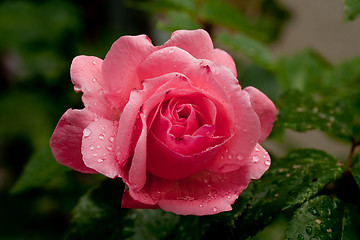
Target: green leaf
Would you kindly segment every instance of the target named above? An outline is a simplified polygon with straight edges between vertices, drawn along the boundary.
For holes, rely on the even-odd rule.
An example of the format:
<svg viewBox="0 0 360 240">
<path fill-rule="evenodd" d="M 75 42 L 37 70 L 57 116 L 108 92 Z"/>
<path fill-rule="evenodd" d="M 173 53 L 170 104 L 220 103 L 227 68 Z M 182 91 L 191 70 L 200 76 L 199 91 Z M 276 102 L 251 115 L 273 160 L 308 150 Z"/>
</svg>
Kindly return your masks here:
<svg viewBox="0 0 360 240">
<path fill-rule="evenodd" d="M 24 171 L 11 190 L 11 193 L 19 193 L 35 187 L 39 187 L 47 185 L 52 180 L 57 176 L 62 175 L 70 169 L 60 164 L 53 158 L 51 151 L 49 147 L 43 147 L 34 153 L 26 165 Z"/>
<path fill-rule="evenodd" d="M 290 222 L 288 229 L 285 235 L 285 239 L 299 239 L 303 240 L 312 239 L 324 239 L 322 240 L 330 239 L 341 239 L 342 233 L 342 228 L 344 212 L 344 203 L 334 199 L 329 196 L 320 196 L 306 202 L 298 209 L 296 211 L 293 218 Z"/>
<path fill-rule="evenodd" d="M 238 10 L 233 6 L 223 1 L 209 0 L 211 1 L 205 1 L 199 10 L 199 16 L 206 22 L 227 27 L 227 28 L 247 33 L 248 34 L 264 40 L 267 39 L 266 33 L 257 28 L 254 23 L 250 21 Z"/>
<path fill-rule="evenodd" d="M 156 27 L 162 30 L 166 30 L 167 31 L 172 32 L 179 29 L 188 29 L 188 30 L 201 28 L 201 27 L 192 16 L 187 13 L 182 11 L 169 10 L 166 12 L 167 18 L 165 21 L 161 19 L 157 22 Z"/>
<path fill-rule="evenodd" d="M 121 208 L 122 195 L 125 187 L 121 179 L 105 179 L 99 186 L 95 187 L 83 196 L 80 199 L 73 211 L 73 219 L 71 220 L 70 229 L 67 235 L 67 239 L 109 239 L 117 228 L 122 225 L 121 224 L 122 217 L 126 214 L 127 211 Z"/>
<path fill-rule="evenodd" d="M 270 53 L 266 47 L 256 40 L 246 36 L 246 35 L 238 33 L 231 35 L 225 32 L 218 34 L 216 40 L 223 44 L 227 45 L 229 47 L 233 50 L 238 51 L 248 57 L 257 64 L 267 69 L 272 69 L 274 64 L 273 59 Z"/>
<path fill-rule="evenodd" d="M 298 53 L 293 56 L 287 57 L 283 57 L 278 60 L 277 67 L 275 70 L 277 76 L 282 87 L 283 91 L 287 91 L 291 89 L 310 92 L 318 91 L 322 84 L 322 80 L 326 70 L 331 70 L 331 65 L 325 61 L 326 60 L 314 51 L 310 50 L 306 50 Z"/>
<path fill-rule="evenodd" d="M 343 0 L 344 4 L 345 14 L 344 19 L 345 21 L 349 21 L 354 19 L 360 15 L 360 0 Z"/>
<path fill-rule="evenodd" d="M 164 239 L 170 235 L 175 229 L 175 227 L 179 221 L 180 217 L 181 216 L 166 212 L 160 209 L 134 209 L 129 211 L 127 215 L 124 217 L 121 227 L 120 225 L 116 232 L 113 236 L 114 239 L 118 239 L 137 240 L 146 239 L 151 240 Z"/>
<path fill-rule="evenodd" d="M 341 175 L 344 170 L 340 163 L 332 156 L 320 150 L 308 149 L 301 149 L 290 152 L 286 157 L 274 162 L 270 169 L 264 175 L 260 180 L 254 182 L 254 190 L 252 193 L 252 200 L 249 204 L 249 207 L 235 220 L 236 236 L 241 239 L 245 239 L 249 236 L 253 236 L 264 227 L 270 223 L 280 212 L 299 204 L 314 196 L 320 191 L 329 183 Z"/>
<path fill-rule="evenodd" d="M 296 210 L 285 235 L 285 239 L 324 239 L 322 240 L 330 239 L 342 239 L 346 240 L 359 239 L 360 220 L 360 216 L 357 212 L 358 206 L 337 200 L 329 196 L 319 196 L 304 203 L 300 208 Z"/>
<path fill-rule="evenodd" d="M 296 91 L 288 91 L 280 96 L 280 97 L 275 103 L 279 111 L 277 116 L 277 120 L 274 125 L 273 133 L 282 132 L 285 127 L 296 131 L 303 132 L 315 129 L 321 130 L 336 136 L 348 138 L 353 135 L 353 117 L 348 99 L 330 99 L 324 98 L 320 95 L 316 94 L 309 94 L 294 90 Z"/>
<path fill-rule="evenodd" d="M 351 171 L 356 182 L 360 189 L 360 155 L 356 155 L 354 158 L 354 162 L 351 168 Z"/>
</svg>

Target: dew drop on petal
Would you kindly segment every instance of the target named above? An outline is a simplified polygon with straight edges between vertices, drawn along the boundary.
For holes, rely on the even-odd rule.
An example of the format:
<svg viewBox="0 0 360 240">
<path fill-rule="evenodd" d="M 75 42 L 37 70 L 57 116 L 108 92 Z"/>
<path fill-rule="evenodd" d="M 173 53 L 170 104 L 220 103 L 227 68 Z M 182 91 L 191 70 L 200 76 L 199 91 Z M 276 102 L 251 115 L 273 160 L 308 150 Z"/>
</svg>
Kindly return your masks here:
<svg viewBox="0 0 360 240">
<path fill-rule="evenodd" d="M 96 78 L 93 78 L 92 81 L 95 82 L 96 82 Z"/>
<path fill-rule="evenodd" d="M 253 162 L 255 162 L 255 163 L 259 161 L 259 157 L 257 156 L 253 156 Z"/>
<path fill-rule="evenodd" d="M 98 150 L 100 148 L 102 147 L 99 145 L 97 145 Z"/>
<path fill-rule="evenodd" d="M 91 62 L 95 65 L 96 65 L 96 61 Z"/>
<path fill-rule="evenodd" d="M 104 161 L 103 159 L 99 158 L 97 161 L 100 163 Z"/>
<path fill-rule="evenodd" d="M 217 207 L 214 207 L 213 210 L 215 212 L 218 210 Z"/>
<path fill-rule="evenodd" d="M 270 166 L 271 163 L 270 160 L 266 160 L 264 163 L 266 164 L 264 165 Z"/>
<path fill-rule="evenodd" d="M 242 160 L 243 158 L 244 157 L 240 154 L 237 154 L 236 158 L 239 160 Z"/>
<path fill-rule="evenodd" d="M 86 127 L 83 131 L 83 135 L 84 137 L 88 137 L 91 133 L 91 130 L 87 128 Z"/>
<path fill-rule="evenodd" d="M 111 142 L 115 141 L 114 140 L 114 137 L 110 137 L 109 140 Z"/>
<path fill-rule="evenodd" d="M 100 134 L 99 139 L 104 139 L 104 137 L 105 136 L 101 135 Z"/>
<path fill-rule="evenodd" d="M 93 150 L 94 148 L 94 146 L 92 144 L 90 147 L 90 150 Z"/>
<path fill-rule="evenodd" d="M 112 149 L 112 147 L 106 147 L 106 150 L 107 148 L 110 152 Z"/>
</svg>

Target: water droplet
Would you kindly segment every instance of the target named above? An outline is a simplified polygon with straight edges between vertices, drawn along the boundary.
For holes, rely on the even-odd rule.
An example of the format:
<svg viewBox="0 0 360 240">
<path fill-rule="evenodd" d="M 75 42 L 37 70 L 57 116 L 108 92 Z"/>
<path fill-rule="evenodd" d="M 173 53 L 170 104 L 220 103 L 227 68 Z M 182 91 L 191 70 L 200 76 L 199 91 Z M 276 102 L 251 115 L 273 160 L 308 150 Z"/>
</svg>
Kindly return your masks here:
<svg viewBox="0 0 360 240">
<path fill-rule="evenodd" d="M 256 147 L 255 150 L 257 152 L 261 151 Z"/>
<path fill-rule="evenodd" d="M 203 204 L 200 204 L 199 207 L 203 207 Z"/>
<path fill-rule="evenodd" d="M 169 52 L 169 54 L 171 54 L 175 51 L 174 50 L 170 49 Z"/>
<path fill-rule="evenodd" d="M 100 163 L 104 161 L 104 160 L 100 158 L 96 161 Z"/>
<path fill-rule="evenodd" d="M 92 144 L 90 147 L 90 150 L 93 150 L 94 148 L 94 146 Z"/>
<path fill-rule="evenodd" d="M 95 153 L 93 155 L 94 157 L 98 155 L 99 154 Z"/>
<path fill-rule="evenodd" d="M 271 162 L 268 158 L 264 163 L 266 164 L 264 165 L 270 166 Z"/>
<path fill-rule="evenodd" d="M 242 160 L 243 158 L 244 157 L 240 154 L 237 154 L 236 158 L 239 160 Z"/>
<path fill-rule="evenodd" d="M 259 161 L 259 157 L 257 156 L 253 156 L 253 162 L 255 162 L 255 163 Z"/>
<path fill-rule="evenodd" d="M 83 131 L 83 135 L 84 137 L 88 137 L 91 133 L 91 130 L 87 128 L 86 127 Z"/>
<path fill-rule="evenodd" d="M 110 152 L 112 149 L 112 147 L 106 147 L 106 150 L 107 148 Z"/>
<path fill-rule="evenodd" d="M 95 65 L 96 65 L 96 61 L 91 62 Z"/>
<path fill-rule="evenodd" d="M 80 87 L 75 85 L 74 88 L 75 92 L 77 92 L 81 91 L 81 88 Z"/>
<path fill-rule="evenodd" d="M 222 154 L 220 158 L 223 160 L 224 158 L 224 156 Z"/>
<path fill-rule="evenodd" d="M 299 240 L 304 240 L 305 239 L 303 235 L 301 234 L 299 234 L 298 237 Z"/>
<path fill-rule="evenodd" d="M 214 207 L 213 210 L 215 212 L 218 210 L 217 207 Z"/>
<path fill-rule="evenodd" d="M 99 145 L 97 145 L 97 148 L 100 149 L 102 147 Z"/>
<path fill-rule="evenodd" d="M 95 82 L 96 82 L 96 78 L 93 78 L 92 81 Z"/>
<path fill-rule="evenodd" d="M 228 155 L 228 159 L 232 159 L 232 155 Z"/>
<path fill-rule="evenodd" d="M 305 229 L 307 234 L 311 235 L 312 233 L 312 227 L 311 226 L 307 226 L 306 229 Z"/>
<path fill-rule="evenodd" d="M 110 137 L 109 140 L 111 142 L 115 141 L 114 140 L 114 137 Z"/>
<path fill-rule="evenodd" d="M 100 134 L 99 139 L 104 139 L 104 137 L 105 136 L 101 135 Z"/>
</svg>

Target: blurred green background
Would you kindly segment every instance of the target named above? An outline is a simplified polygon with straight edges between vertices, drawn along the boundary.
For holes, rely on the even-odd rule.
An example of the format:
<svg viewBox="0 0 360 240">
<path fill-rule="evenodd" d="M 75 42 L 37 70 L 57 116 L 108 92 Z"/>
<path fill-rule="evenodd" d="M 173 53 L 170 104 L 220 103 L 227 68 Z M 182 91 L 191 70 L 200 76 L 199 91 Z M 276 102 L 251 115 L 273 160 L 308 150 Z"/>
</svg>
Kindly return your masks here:
<svg viewBox="0 0 360 240">
<path fill-rule="evenodd" d="M 317 50 L 331 63 L 336 63 L 349 57 L 360 55 L 360 48 L 356 46 L 360 41 L 360 19 L 347 23 L 343 22 L 343 6 L 340 1 L 333 0 L 311 1 L 281 1 L 265 0 L 243 1 L 219 1 L 163 0 L 159 1 L 79 0 L 68 1 L 52 0 L 41 0 L 25 1 L 13 0 L 0 2 L 0 239 L 61 239 L 68 226 L 71 216 L 71 211 L 79 199 L 89 188 L 103 179 L 101 176 L 79 174 L 57 164 L 52 157 L 48 144 L 51 134 L 62 114 L 69 108 L 82 108 L 81 94 L 75 94 L 69 75 L 70 63 L 75 56 L 83 54 L 104 57 L 113 42 L 122 35 L 148 34 L 155 44 L 160 44 L 169 38 L 171 31 L 178 29 L 188 29 L 205 28 L 214 37 L 216 46 L 226 49 L 236 60 L 241 86 L 253 85 L 267 94 L 274 101 L 281 92 L 278 83 L 269 71 L 271 65 L 265 55 L 257 56 L 247 48 L 239 50 L 227 33 L 241 32 L 270 48 L 270 58 L 292 54 L 304 48 L 311 48 Z M 281 155 L 294 145 L 306 147 L 309 142 L 301 135 L 290 132 L 285 136 L 285 142 L 267 141 L 265 144 L 273 154 Z M 316 144 L 337 156 L 342 157 L 347 154 L 348 146 L 335 143 L 317 132 L 311 132 L 311 137 Z M 25 166 L 29 160 L 46 167 L 41 168 L 47 173 L 35 171 Z M 22 178 L 20 183 L 16 182 L 25 170 L 33 179 Z M 281 219 L 274 223 L 282 226 Z M 255 50 L 262 46 L 251 45 Z M 280 234 L 275 231 L 274 240 Z M 247 38 L 238 40 L 247 43 Z M 269 234 L 263 239 L 270 239 Z"/>
</svg>

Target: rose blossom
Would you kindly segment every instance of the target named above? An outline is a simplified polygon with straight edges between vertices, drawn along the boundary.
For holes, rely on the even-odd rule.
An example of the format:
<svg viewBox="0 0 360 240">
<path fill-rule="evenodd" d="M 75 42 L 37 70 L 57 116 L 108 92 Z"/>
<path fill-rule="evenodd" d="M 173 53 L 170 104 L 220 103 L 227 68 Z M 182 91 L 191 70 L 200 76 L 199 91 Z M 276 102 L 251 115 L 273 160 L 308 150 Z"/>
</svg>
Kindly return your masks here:
<svg viewBox="0 0 360 240">
<path fill-rule="evenodd" d="M 262 92 L 250 86 L 242 90 L 236 78 L 236 69 L 233 59 L 225 52 L 219 49 L 215 49 L 207 32 L 203 30 L 187 31 L 181 30 L 173 33 L 170 39 L 162 46 L 154 46 L 146 35 L 120 37 L 112 46 L 104 60 L 89 56 L 79 56 L 74 59 L 71 66 L 71 77 L 76 92 L 83 92 L 82 98 L 85 108 L 80 110 L 68 109 L 59 121 L 50 141 L 53 154 L 58 162 L 84 173 L 100 173 L 110 178 L 121 177 L 127 186 L 123 197 L 122 206 L 126 208 L 158 208 L 179 214 L 207 215 L 232 210 L 231 205 L 252 180 L 260 178 L 270 165 L 270 156 L 259 144 L 270 134 L 275 117 L 276 107 Z"/>
</svg>

